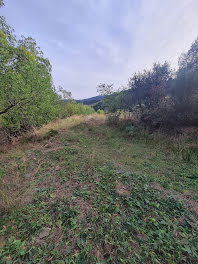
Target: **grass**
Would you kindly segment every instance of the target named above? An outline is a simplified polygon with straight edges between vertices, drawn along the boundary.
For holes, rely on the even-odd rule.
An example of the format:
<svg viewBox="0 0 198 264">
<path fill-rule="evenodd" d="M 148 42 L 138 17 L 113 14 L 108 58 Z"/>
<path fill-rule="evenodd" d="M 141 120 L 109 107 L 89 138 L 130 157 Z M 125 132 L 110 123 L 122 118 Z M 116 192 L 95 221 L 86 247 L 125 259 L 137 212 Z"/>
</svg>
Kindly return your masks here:
<svg viewBox="0 0 198 264">
<path fill-rule="evenodd" d="M 198 213 L 197 209 L 198 189 L 198 166 L 196 157 L 184 161 L 182 152 L 173 151 L 172 145 L 146 138 L 138 139 L 127 137 L 125 132 L 107 126 L 102 115 L 95 115 L 94 118 L 77 117 L 52 123 L 37 131 L 32 139 L 31 135 L 14 150 L 1 155 L 0 168 L 1 193 L 0 242 L 0 263 L 73 263 L 77 264 L 110 263 L 198 263 L 198 229 L 197 225 Z M 41 232 L 47 228 L 51 232 L 41 239 Z"/>
</svg>

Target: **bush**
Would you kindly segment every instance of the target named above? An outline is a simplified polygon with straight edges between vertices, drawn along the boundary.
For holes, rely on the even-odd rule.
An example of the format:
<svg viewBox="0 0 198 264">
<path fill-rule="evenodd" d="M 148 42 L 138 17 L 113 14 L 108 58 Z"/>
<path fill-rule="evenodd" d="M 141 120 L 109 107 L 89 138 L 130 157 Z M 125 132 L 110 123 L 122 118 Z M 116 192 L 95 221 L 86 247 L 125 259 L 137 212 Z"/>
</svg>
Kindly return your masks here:
<svg viewBox="0 0 198 264">
<path fill-rule="evenodd" d="M 97 112 L 99 114 L 104 114 L 104 110 L 98 109 Z"/>
<path fill-rule="evenodd" d="M 73 115 L 89 115 L 95 113 L 94 109 L 91 107 L 87 105 L 79 104 L 74 101 L 69 101 L 67 102 L 61 101 L 59 105 L 59 117 L 61 118 L 65 118 L 69 117 Z"/>
<path fill-rule="evenodd" d="M 133 137 L 135 133 L 134 128 L 134 127 L 132 124 L 131 126 L 127 126 L 125 129 L 125 131 L 129 137 Z"/>
<path fill-rule="evenodd" d="M 110 123 L 116 124 L 118 122 L 119 116 L 122 117 L 122 113 L 132 113 L 136 120 L 142 125 L 151 128 L 171 128 L 181 126 L 185 126 L 198 125 L 198 38 L 192 45 L 188 52 L 180 57 L 179 64 L 179 68 L 176 72 L 171 69 L 170 65 L 166 62 L 162 64 L 158 63 L 154 63 L 152 69 L 136 73 L 129 79 L 128 89 L 125 88 L 121 91 L 113 91 L 112 85 L 107 85 L 103 84 L 99 86 L 99 92 L 102 92 L 104 97 L 103 104 L 105 111 L 110 114 L 109 119 Z"/>
<path fill-rule="evenodd" d="M 118 125 L 119 121 L 119 115 L 113 114 L 109 114 L 107 120 L 108 124 L 111 125 Z"/>
</svg>

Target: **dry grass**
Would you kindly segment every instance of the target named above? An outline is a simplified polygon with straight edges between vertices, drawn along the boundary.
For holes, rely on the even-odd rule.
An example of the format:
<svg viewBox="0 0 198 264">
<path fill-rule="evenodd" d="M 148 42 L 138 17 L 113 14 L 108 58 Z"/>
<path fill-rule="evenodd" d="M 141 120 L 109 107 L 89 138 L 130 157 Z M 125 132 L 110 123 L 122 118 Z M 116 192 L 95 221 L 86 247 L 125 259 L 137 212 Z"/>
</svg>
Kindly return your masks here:
<svg viewBox="0 0 198 264">
<path fill-rule="evenodd" d="M 188 241 L 193 253 L 194 245 L 190 244 L 197 233 L 195 221 L 196 217 L 196 192 L 196 163 L 184 163 L 177 154 L 167 156 L 166 146 L 162 144 L 160 146 L 153 141 L 149 142 L 143 139 L 130 138 L 121 130 L 106 125 L 104 115 L 92 115 L 86 117 L 82 116 L 73 117 L 52 122 L 47 125 L 20 139 L 7 154 L 2 154 L 3 158 L 0 162 L 0 181 L 3 185 L 5 211 L 1 211 L 1 229 L 0 248 L 5 256 L 3 261 L 9 258 L 12 263 L 26 263 L 32 255 L 35 263 L 61 263 L 67 258 L 67 263 L 122 263 L 149 263 L 180 263 L 174 259 L 180 257 L 187 263 L 194 263 L 193 254 L 183 252 L 184 246 L 181 237 Z M 25 255 L 21 256 L 13 247 L 21 241 L 25 242 L 25 246 L 21 245 Z M 39 235 L 44 228 L 50 228 L 49 235 L 41 239 Z M 190 220 L 189 225 L 182 226 L 186 220 Z"/>
<path fill-rule="evenodd" d="M 58 119 L 47 124 L 40 128 L 30 132 L 22 136 L 11 144 L 6 143 L 3 146 L 4 151 L 0 151 L 0 166 L 6 163 L 10 158 L 13 160 L 9 165 L 5 172 L 6 177 L 3 177 L 0 182 L 0 207 L 4 210 L 13 207 L 18 207 L 27 203 L 31 201 L 34 192 L 32 190 L 35 186 L 27 187 L 30 180 L 33 179 L 42 166 L 42 160 L 39 161 L 39 164 L 35 164 L 35 168 L 30 172 L 26 171 L 26 167 L 28 166 L 27 161 L 28 158 L 34 160 L 35 158 L 33 151 L 38 150 L 44 154 L 50 152 L 55 152 L 62 148 L 62 143 L 57 139 L 60 137 L 61 133 L 65 133 L 66 130 L 70 128 L 78 125 L 81 123 L 98 124 L 96 123 L 104 122 L 106 116 L 102 115 L 95 114 L 88 116 L 73 116 L 66 119 Z M 26 176 L 21 177 L 15 158 L 19 158 L 22 162 L 20 166 L 23 170 L 23 174 Z M 59 136 L 55 137 L 56 136 L 48 137 L 50 131 L 56 131 Z M 91 162 L 93 163 L 94 153 L 93 153 L 91 158 Z M 57 189 L 58 193 L 60 194 L 61 189 Z M 27 158 L 27 152 L 29 153 Z M 70 187 L 72 187 L 72 183 Z M 64 194 L 65 192 L 61 193 Z"/>
<path fill-rule="evenodd" d="M 93 120 L 95 121 L 98 120 L 104 120 L 106 116 L 102 115 L 94 114 L 93 115 L 87 116 L 74 116 L 64 119 L 58 119 L 49 123 L 41 128 L 34 131 L 35 135 L 42 137 L 43 136 L 51 130 L 55 130 L 59 131 L 68 129 L 69 128 L 77 125 L 81 123 Z"/>
<path fill-rule="evenodd" d="M 81 123 L 87 123 L 96 122 L 96 123 L 101 121 L 104 122 L 105 120 L 105 115 L 99 115 L 98 113 L 88 116 L 84 116 L 82 115 L 78 116 L 74 116 L 64 119 L 59 119 L 52 121 L 38 129 L 34 129 L 28 133 L 25 134 L 17 138 L 15 138 L 10 142 L 0 142 L 0 159 L 1 159 L 7 154 L 11 151 L 15 153 L 22 151 L 23 152 L 27 150 L 27 149 L 38 148 L 42 146 L 43 145 L 43 141 L 49 140 L 49 135 L 50 131 L 55 131 L 59 132 L 64 131 L 70 128 L 78 125 Z"/>
<path fill-rule="evenodd" d="M 82 122 L 82 121 L 87 119 L 87 117 L 85 116 L 74 116 L 64 119 L 59 119 L 52 121 L 46 125 L 39 129 L 35 129 L 34 134 L 38 137 L 42 137 L 46 135 L 49 131 L 53 129 L 54 130 L 60 131 L 61 130 L 65 130 L 69 128 L 70 127 L 77 125 Z"/>
</svg>

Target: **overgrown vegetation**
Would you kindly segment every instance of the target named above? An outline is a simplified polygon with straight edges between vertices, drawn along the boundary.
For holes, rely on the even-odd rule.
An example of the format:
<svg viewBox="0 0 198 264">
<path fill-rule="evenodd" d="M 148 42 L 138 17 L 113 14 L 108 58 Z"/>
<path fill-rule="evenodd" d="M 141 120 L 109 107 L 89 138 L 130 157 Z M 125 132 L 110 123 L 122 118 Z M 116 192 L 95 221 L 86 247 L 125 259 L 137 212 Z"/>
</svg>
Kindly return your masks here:
<svg viewBox="0 0 198 264">
<path fill-rule="evenodd" d="M 52 135 L 47 138 L 43 136 L 43 141 L 24 151 L 20 150 L 1 156 L 0 168 L 1 184 L 1 204 L 0 227 L 0 263 L 91 263 L 162 263 L 173 264 L 190 263 L 197 264 L 198 254 L 197 242 L 198 232 L 197 222 L 198 216 L 198 196 L 197 159 L 194 155 L 190 161 L 183 159 L 183 153 L 177 149 L 181 146 L 175 142 L 163 141 L 152 138 L 145 132 L 132 131 L 139 136 L 130 137 L 131 130 L 121 130 L 109 127 L 105 122 L 103 115 L 97 115 L 91 119 L 85 117 L 71 118 L 64 120 L 64 125 L 56 124 L 57 133 L 51 132 L 51 127 L 55 127 L 55 123 L 46 126 L 45 135 Z M 183 143 L 185 148 L 189 143 Z"/>
<path fill-rule="evenodd" d="M 17 40 L 13 32 L 13 30 L 6 22 L 4 17 L 0 17 L 0 95 L 0 121 L 2 126 L 5 127 L 14 133 L 15 132 L 21 130 L 25 131 L 34 126 L 38 126 L 52 119 L 57 115 L 56 110 L 57 97 L 52 83 L 51 72 L 51 66 L 49 60 L 44 57 L 42 51 L 37 46 L 36 42 L 31 38 L 22 37 L 22 39 Z"/>
<path fill-rule="evenodd" d="M 60 117 L 68 117 L 74 114 L 88 114 L 93 113 L 93 109 L 87 106 L 79 105 L 71 101 L 67 103 L 62 100 L 58 95 L 52 82 L 51 69 L 51 65 L 48 59 L 44 57 L 43 53 L 37 45 L 35 40 L 29 37 L 22 36 L 22 39 L 17 39 L 12 28 L 7 24 L 5 18 L 1 16 L 0 19 L 0 130 L 2 126 L 6 131 L 6 135 L 16 135 L 20 132 L 24 132 L 33 127 L 39 127 L 43 124 L 48 122 L 53 119 Z M 69 93 L 64 90 L 59 88 L 59 92 L 64 96 Z M 0 7 L 3 7 L 3 1 L 0 2 Z"/>
<path fill-rule="evenodd" d="M 73 101 L 71 94 L 60 86 L 55 90 L 51 75 L 51 65 L 32 38 L 16 38 L 13 30 L 6 22 L 4 17 L 0 17 L 0 138 L 13 136 L 17 136 L 22 132 L 30 131 L 19 138 L 10 150 L 7 144 L 0 144 L 0 264 L 24 263 L 91 264 L 137 264 L 194 264 L 198 263 L 198 144 L 197 130 L 198 120 L 198 39 L 193 43 L 189 51 L 180 57 L 178 71 L 173 71 L 167 62 L 154 64 L 152 69 L 136 73 L 131 77 L 127 88 L 115 92 L 112 85 L 101 84 L 97 89 L 102 96 L 83 100 L 94 107 Z M 174 134 L 169 128 L 175 127 Z M 5 4 L 0 0 L 0 8 Z"/>
<path fill-rule="evenodd" d="M 75 101 L 70 101 L 66 102 L 62 101 L 61 103 L 60 101 L 60 112 L 59 114 L 60 118 L 64 118 L 69 117 L 73 115 L 89 115 L 94 113 L 95 112 L 93 108 L 88 105 L 84 105 L 80 103 L 76 103 Z"/>
<path fill-rule="evenodd" d="M 152 69 L 136 73 L 130 78 L 128 85 L 124 90 L 115 92 L 113 89 L 113 85 L 102 84 L 98 86 L 98 92 L 105 97 L 103 105 L 107 112 L 112 114 L 118 118 L 123 113 L 128 113 L 131 118 L 135 121 L 152 128 L 186 126 L 198 125 L 198 39 L 197 39 L 186 54 L 182 54 L 179 60 L 179 67 L 177 71 L 173 70 L 167 62 L 161 64 L 159 63 L 155 63 Z"/>
</svg>

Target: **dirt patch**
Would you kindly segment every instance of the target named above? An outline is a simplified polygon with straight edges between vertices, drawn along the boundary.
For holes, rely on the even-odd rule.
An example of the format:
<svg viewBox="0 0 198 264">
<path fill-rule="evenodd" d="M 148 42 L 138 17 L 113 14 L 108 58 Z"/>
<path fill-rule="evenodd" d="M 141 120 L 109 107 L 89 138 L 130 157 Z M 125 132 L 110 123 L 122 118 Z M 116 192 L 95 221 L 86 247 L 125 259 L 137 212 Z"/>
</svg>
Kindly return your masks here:
<svg viewBox="0 0 198 264">
<path fill-rule="evenodd" d="M 59 248 L 58 247 L 61 241 L 63 236 L 64 236 L 64 232 L 63 228 L 55 227 L 53 231 L 53 232 L 50 237 L 50 241 L 53 242 L 53 243 L 55 247 L 55 248 Z"/>
<path fill-rule="evenodd" d="M 159 196 L 161 199 L 165 199 L 167 197 L 168 193 L 168 191 L 163 188 L 160 184 L 156 182 L 152 182 L 151 184 L 150 182 L 150 187 L 158 191 L 159 191 Z"/>
<path fill-rule="evenodd" d="M 100 246 L 96 246 L 93 250 L 94 255 L 99 259 L 102 260 L 104 260 L 103 255 L 102 251 L 101 253 L 102 249 L 100 248 L 98 247 Z"/>
<path fill-rule="evenodd" d="M 130 193 L 129 192 L 124 184 L 120 182 L 116 182 L 116 187 L 115 185 L 116 192 L 120 195 L 129 197 Z"/>
<path fill-rule="evenodd" d="M 148 240 L 147 236 L 145 235 L 147 234 L 140 233 L 138 234 L 137 235 L 137 236 L 140 241 L 147 242 Z"/>
<path fill-rule="evenodd" d="M 53 196 L 53 200 L 67 199 L 71 198 L 71 197 L 73 194 L 74 189 L 78 187 L 79 185 L 79 184 L 76 179 L 72 178 L 69 178 L 66 183 L 62 183 L 59 181 L 54 182 L 52 185 L 53 189 L 54 187 Z"/>
<path fill-rule="evenodd" d="M 72 177 L 68 179 L 66 183 L 62 183 L 58 181 L 54 183 L 53 183 L 52 187 L 54 188 L 52 199 L 55 200 L 70 199 L 73 195 L 74 190 L 77 188 L 83 188 L 84 185 L 86 185 L 88 190 L 90 191 L 90 190 L 94 191 L 95 187 L 94 183 L 87 183 L 83 182 L 83 184 L 78 182 L 75 178 Z M 72 207 L 77 206 L 79 207 L 79 215 L 80 219 L 84 218 L 84 216 L 86 216 L 92 205 L 92 203 L 91 199 L 87 199 L 85 200 L 81 197 L 78 196 L 74 198 L 71 203 Z"/>
<path fill-rule="evenodd" d="M 92 207 L 92 203 L 91 200 L 85 200 L 81 197 L 76 197 L 72 202 L 72 206 L 78 206 L 79 210 L 78 208 L 79 214 L 79 220 L 81 220 L 88 215 L 89 212 L 91 207 Z"/>
</svg>

